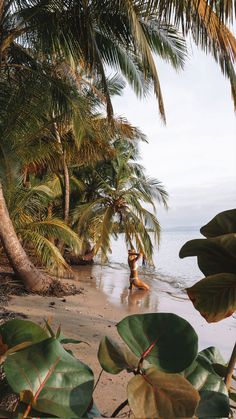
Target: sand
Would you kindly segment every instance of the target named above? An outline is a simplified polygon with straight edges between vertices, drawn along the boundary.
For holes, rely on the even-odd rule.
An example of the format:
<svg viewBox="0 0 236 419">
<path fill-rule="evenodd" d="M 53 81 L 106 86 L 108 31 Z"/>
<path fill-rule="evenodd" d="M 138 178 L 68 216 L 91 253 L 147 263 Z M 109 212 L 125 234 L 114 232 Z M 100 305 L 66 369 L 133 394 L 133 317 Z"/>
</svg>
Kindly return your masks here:
<svg viewBox="0 0 236 419">
<path fill-rule="evenodd" d="M 147 281 L 151 288 L 149 292 L 138 291 L 131 292 L 127 289 L 128 279 L 128 273 L 125 269 L 115 270 L 110 267 L 100 267 L 96 265 L 92 267 L 85 266 L 78 269 L 75 280 L 66 282 L 76 283 L 84 289 L 82 294 L 64 297 L 66 301 L 62 298 L 43 297 L 35 295 L 19 296 L 12 297 L 7 308 L 11 311 L 25 314 L 30 319 L 43 325 L 44 319 L 49 319 L 54 330 L 61 324 L 64 335 L 87 342 L 89 346 L 84 343 L 77 345 L 71 345 L 71 349 L 80 360 L 88 364 L 93 369 L 96 380 L 101 370 L 97 357 L 97 353 L 100 341 L 103 336 L 107 335 L 119 341 L 119 337 L 116 330 L 116 325 L 121 319 L 130 314 L 146 312 L 172 312 L 182 316 L 192 324 L 199 336 L 199 350 L 208 346 L 217 346 L 227 361 L 233 346 L 235 337 L 235 319 L 232 317 L 216 324 L 208 324 L 193 307 L 184 294 L 177 292 L 161 281 L 149 279 Z M 94 394 L 96 404 L 102 414 L 110 416 L 117 406 L 126 399 L 126 384 L 130 376 L 126 373 L 121 373 L 117 375 L 110 375 L 104 372 L 103 373 Z"/>
</svg>

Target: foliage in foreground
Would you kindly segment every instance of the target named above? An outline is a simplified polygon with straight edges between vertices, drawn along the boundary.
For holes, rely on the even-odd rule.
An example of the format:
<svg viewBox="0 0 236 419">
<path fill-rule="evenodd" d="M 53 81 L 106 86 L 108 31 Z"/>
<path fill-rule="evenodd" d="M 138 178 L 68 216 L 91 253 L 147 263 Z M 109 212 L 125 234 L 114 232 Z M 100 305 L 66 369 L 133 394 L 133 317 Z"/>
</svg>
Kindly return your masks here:
<svg viewBox="0 0 236 419">
<path fill-rule="evenodd" d="M 207 239 L 197 239 L 189 241 L 184 245 L 180 251 L 180 257 L 193 256 L 197 256 L 198 260 L 198 266 L 206 277 L 199 281 L 187 290 L 188 295 L 194 306 L 208 322 L 216 322 L 231 316 L 236 310 L 236 257 L 235 253 L 236 243 L 236 209 L 231 209 L 218 214 L 207 224 L 201 228 L 201 232 Z M 236 399 L 235 388 L 231 388 L 231 382 L 236 362 L 236 342 L 235 344 L 227 368 L 218 370 L 225 379 L 226 385 L 229 390 L 230 398 L 234 403 Z"/>
<path fill-rule="evenodd" d="M 207 238 L 203 239 L 197 239 L 189 241 L 184 245 L 180 251 L 180 257 L 197 256 L 198 265 L 205 277 L 190 288 L 187 289 L 188 295 L 195 307 L 208 322 L 216 322 L 225 318 L 233 314 L 236 309 L 236 255 L 235 251 L 236 247 L 236 208 L 219 213 L 209 223 L 202 227 L 200 231 Z"/>
<path fill-rule="evenodd" d="M 127 400 L 118 407 L 114 415 L 118 414 L 122 407 L 128 404 L 135 417 L 165 417 L 166 419 L 176 417 L 193 417 L 195 413 L 200 416 L 226 417 L 229 413 L 229 402 L 227 389 L 221 376 L 216 372 L 215 364 L 224 368 L 225 363 L 216 348 L 208 348 L 198 353 L 198 338 L 192 326 L 185 320 L 177 315 L 166 313 L 151 313 L 128 316 L 118 323 L 117 328 L 119 335 L 126 345 L 119 345 L 108 337 L 104 337 L 99 345 L 98 357 L 103 370 L 115 375 L 125 369 L 131 376 L 127 389 Z M 7 381 L 13 392 L 19 395 L 19 402 L 13 417 L 44 416 L 54 416 L 59 418 L 100 416 L 93 400 L 94 377 L 91 369 L 76 358 L 73 353 L 64 348 L 65 343 L 81 343 L 72 339 L 65 338 L 59 328 L 55 335 L 48 325 L 43 328 L 32 322 L 24 320 L 11 320 L 0 326 L 0 358 Z"/>
<path fill-rule="evenodd" d="M 218 350 L 211 346 L 198 353 L 198 338 L 192 326 L 184 319 L 174 314 L 166 313 L 149 313 L 128 316 L 117 324 L 118 333 L 126 345 L 117 343 L 105 336 L 101 341 L 98 352 L 98 358 L 103 370 L 112 374 L 117 374 L 124 370 L 132 376 L 127 385 L 127 399 L 119 405 L 111 417 L 115 417 L 127 404 L 135 417 L 191 418 L 196 416 L 200 418 L 224 418 L 230 415 L 230 399 L 235 401 L 235 392 L 230 391 L 236 357 L 236 345 L 227 365 Z M 15 413 L 0 412 L 2 417 L 25 417 L 32 415 L 63 417 L 96 417 L 100 415 L 93 400 L 94 382 L 93 373 L 89 367 L 75 358 L 72 352 L 63 347 L 68 343 L 82 343 L 73 339 L 64 338 L 60 329 L 55 334 L 47 323 L 45 329 L 29 321 L 21 320 L 12 320 L 0 326 L 0 362 L 11 390 L 20 397 Z M 235 241 L 236 209 L 219 214 L 201 230 L 207 239 L 190 241 L 181 249 L 180 257 L 197 254 L 199 266 L 208 277 L 187 290 L 189 295 L 197 309 L 204 315 L 209 322 L 216 321 L 226 317 L 235 310 L 234 287 L 228 288 L 228 273 L 234 278 L 233 286 L 235 287 L 235 277 L 233 249 Z M 220 287 L 221 292 L 217 292 L 219 281 L 226 280 L 226 287 Z M 198 291 L 198 287 L 203 287 L 204 293 Z"/>
</svg>

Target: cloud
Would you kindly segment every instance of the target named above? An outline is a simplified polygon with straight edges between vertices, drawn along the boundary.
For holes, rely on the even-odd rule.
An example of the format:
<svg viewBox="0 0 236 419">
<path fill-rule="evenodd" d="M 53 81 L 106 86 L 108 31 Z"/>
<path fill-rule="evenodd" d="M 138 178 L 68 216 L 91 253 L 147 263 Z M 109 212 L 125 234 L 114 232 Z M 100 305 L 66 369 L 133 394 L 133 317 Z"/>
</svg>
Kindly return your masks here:
<svg viewBox="0 0 236 419">
<path fill-rule="evenodd" d="M 152 96 L 147 99 L 139 101 L 128 87 L 123 97 L 115 98 L 114 105 L 116 113 L 127 117 L 130 122 L 141 128 L 148 137 L 150 144 L 141 144 L 142 163 L 146 168 L 149 175 L 157 178 L 163 182 L 171 196 L 171 210 L 165 219 L 174 225 L 192 225 L 205 222 L 221 210 L 235 206 L 236 188 L 232 185 L 236 184 L 236 124 L 229 83 L 222 75 L 219 68 L 212 58 L 194 49 L 193 56 L 188 61 L 184 71 L 177 73 L 167 65 L 162 62 L 156 61 L 161 81 L 167 116 L 167 126 L 163 125 L 159 117 L 156 99 Z"/>
</svg>

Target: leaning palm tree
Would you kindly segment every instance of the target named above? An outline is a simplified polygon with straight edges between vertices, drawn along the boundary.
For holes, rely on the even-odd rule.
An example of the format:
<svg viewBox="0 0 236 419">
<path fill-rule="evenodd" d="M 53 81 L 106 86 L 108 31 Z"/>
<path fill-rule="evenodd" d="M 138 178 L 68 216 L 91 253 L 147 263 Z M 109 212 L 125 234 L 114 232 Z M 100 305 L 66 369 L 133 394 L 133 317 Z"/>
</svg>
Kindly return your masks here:
<svg viewBox="0 0 236 419">
<path fill-rule="evenodd" d="M 39 182 L 36 178 L 32 178 L 30 184 L 25 185 L 22 179 L 17 172 L 16 178 L 13 174 L 11 180 L 11 184 L 5 190 L 5 196 L 10 217 L 14 226 L 15 231 L 20 240 L 23 247 L 35 262 L 51 273 L 61 276 L 71 269 L 70 268 L 63 257 L 56 244 L 58 240 L 63 240 L 67 247 L 71 251 L 76 254 L 81 253 L 81 241 L 76 233 L 59 218 L 54 215 L 50 210 L 52 203 L 62 195 L 61 188 L 56 187 L 54 179 Z M 3 187 L 5 186 L 3 181 Z"/>
<path fill-rule="evenodd" d="M 11 79 L 7 89 L 3 89 L 1 100 L 0 118 L 1 142 L 4 135 L 10 139 L 9 126 L 15 132 L 14 141 L 18 141 L 27 125 L 27 131 L 34 117 L 33 133 L 40 130 L 47 119 L 42 114 L 45 104 L 43 98 L 39 106 L 41 92 L 32 96 L 32 101 L 24 103 L 21 121 L 16 115 L 16 109 L 10 114 L 9 104 L 14 103 L 15 93 L 12 87 L 12 72 L 19 71 L 13 82 L 22 88 L 23 99 L 29 86 L 28 73 L 31 79 L 30 92 L 33 87 L 31 76 L 37 74 L 46 79 L 45 74 L 40 65 L 40 59 L 46 60 L 49 66 L 54 62 L 67 65 L 69 79 L 78 82 L 78 70 L 83 69 L 89 77 L 99 76 L 103 87 L 107 105 L 108 116 L 112 117 L 112 106 L 105 75 L 105 65 L 109 65 L 119 70 L 135 89 L 136 93 L 143 96 L 152 86 L 158 99 L 161 116 L 165 118 L 163 102 L 159 79 L 153 57 L 153 52 L 169 61 L 176 67 L 182 67 L 186 53 L 185 37 L 190 31 L 196 43 L 214 55 L 231 82 L 232 92 L 235 98 L 235 75 L 233 67 L 235 56 L 235 39 L 225 25 L 227 19 L 235 17 L 231 0 L 207 1 L 202 0 L 164 1 L 125 0 L 119 1 L 95 0 L 89 1 L 73 0 L 69 2 L 65 0 L 5 0 L 0 3 L 0 81 L 6 84 Z M 47 284 L 27 260 L 22 248 L 16 242 L 7 210 L 2 188 L 0 186 L 0 211 L 5 224 L 0 231 L 0 236 L 16 271 L 23 277 L 34 278 L 35 289 L 40 289 Z M 14 250 L 17 249 L 17 255 L 12 251 L 13 243 L 7 239 L 11 236 L 14 241 Z M 60 99 L 65 98 L 65 94 L 61 94 Z M 8 135 L 5 131 L 7 126 Z M 182 32 L 181 36 L 178 27 Z"/>
<path fill-rule="evenodd" d="M 90 176 L 86 178 L 87 186 L 87 190 L 84 195 L 84 202 L 77 206 L 74 210 L 74 227 L 81 237 L 92 240 L 94 245 L 93 252 L 94 255 L 101 251 L 102 258 L 106 259 L 108 253 L 111 249 L 110 241 L 112 236 L 117 237 L 118 233 L 123 233 L 125 241 L 128 247 L 135 247 L 145 256 L 147 260 L 152 261 L 153 247 L 154 242 L 159 242 L 160 232 L 160 225 L 155 215 L 156 207 L 156 201 L 167 207 L 167 203 L 168 195 L 163 186 L 158 180 L 149 178 L 145 175 L 143 167 L 134 160 L 137 146 L 129 143 L 125 146 L 117 140 L 116 144 L 117 156 L 109 161 L 99 165 L 90 172 Z M 151 210 L 147 209 L 151 206 Z"/>
<path fill-rule="evenodd" d="M 9 186 L 12 182 L 12 178 L 11 167 L 16 171 L 19 165 L 19 159 L 17 151 L 22 148 L 26 149 L 28 144 L 32 144 L 33 140 L 37 141 L 39 153 L 35 159 L 40 161 L 43 157 L 40 153 L 43 147 L 40 147 L 41 138 L 46 139 L 49 144 L 55 141 L 53 130 L 54 119 L 50 118 L 51 110 L 54 109 L 56 101 L 60 118 L 55 120 L 61 123 L 66 123 L 72 111 L 81 121 L 81 125 L 84 126 L 87 120 L 86 115 L 86 106 L 79 106 L 80 101 L 85 105 L 83 98 L 79 98 L 72 86 L 62 80 L 58 80 L 54 77 L 45 77 L 45 73 L 37 72 L 28 72 L 24 69 L 19 72 L 12 70 L 7 74 L 2 71 L 0 81 L 1 94 L 0 101 L 0 149 L 1 159 L 4 163 L 6 169 L 5 173 L 1 171 L 0 176 L 0 237 L 5 251 L 14 270 L 23 281 L 27 288 L 35 291 L 39 290 L 41 291 L 45 290 L 50 286 L 51 280 L 41 272 L 38 271 L 27 256 L 19 240 L 10 217 L 5 197 Z M 55 157 L 60 155 L 60 149 L 57 149 Z"/>
<path fill-rule="evenodd" d="M 78 91 L 72 83 L 67 84 L 62 78 L 54 77 L 50 73 L 45 75 L 46 70 L 41 74 L 38 69 L 27 74 L 27 69 L 23 68 L 19 76 L 24 77 L 24 84 L 18 82 L 18 75 L 13 68 L 8 76 L 1 79 L 2 94 L 1 98 L 0 121 L 1 142 L 0 147 L 0 168 L 1 196 L 0 215 L 4 221 L 0 226 L 0 235 L 7 255 L 15 271 L 23 280 L 26 287 L 32 290 L 39 290 L 46 289 L 51 281 L 35 268 L 27 256 L 18 239 L 18 234 L 22 239 L 22 244 L 26 244 L 31 241 L 35 252 L 47 267 L 56 267 L 63 268 L 68 267 L 59 251 L 49 238 L 53 238 L 57 234 L 60 241 L 68 244 L 71 249 L 78 251 L 78 239 L 72 231 L 56 219 L 48 219 L 45 215 L 46 206 L 40 210 L 41 200 L 38 206 L 40 218 L 31 213 L 32 202 L 25 198 L 29 195 L 35 201 L 35 193 L 39 191 L 29 187 L 29 173 L 40 174 L 57 173 L 57 183 L 61 188 L 60 198 L 64 196 L 63 192 L 67 190 L 64 173 L 64 164 L 83 164 L 83 160 L 97 161 L 105 158 L 109 150 L 113 152 L 112 146 L 107 143 L 108 133 L 115 132 L 119 133 L 124 132 L 132 138 L 137 131 L 122 120 L 114 120 L 113 126 L 109 125 L 106 119 L 97 113 L 92 113 L 92 106 L 98 105 L 94 98 L 89 99 L 86 95 L 80 96 Z M 23 176 L 23 186 L 27 187 L 26 191 L 21 185 L 13 191 L 14 183 L 21 172 Z M 117 93 L 119 89 L 119 81 L 116 77 L 111 84 L 111 88 Z M 79 182 L 72 180 L 78 186 Z M 59 218 L 63 213 L 58 213 Z"/>
</svg>

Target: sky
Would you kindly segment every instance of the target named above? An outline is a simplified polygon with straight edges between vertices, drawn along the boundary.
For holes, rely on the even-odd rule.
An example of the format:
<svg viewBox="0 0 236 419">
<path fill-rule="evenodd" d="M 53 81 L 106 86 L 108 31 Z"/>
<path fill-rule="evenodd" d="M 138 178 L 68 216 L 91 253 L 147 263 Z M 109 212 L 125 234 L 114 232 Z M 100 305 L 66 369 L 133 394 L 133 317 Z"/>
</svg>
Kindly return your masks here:
<svg viewBox="0 0 236 419">
<path fill-rule="evenodd" d="M 140 128 L 148 136 L 148 144 L 142 143 L 140 148 L 142 157 L 142 163 L 145 167 L 148 175 L 157 178 L 164 184 L 170 196 L 169 203 L 170 208 L 167 213 L 158 207 L 158 215 L 163 228 L 184 227 L 193 226 L 199 228 L 221 211 L 236 207 L 236 119 L 228 80 L 224 76 L 213 58 L 194 48 L 188 58 L 183 71 L 176 72 L 170 65 L 156 59 L 156 63 L 161 83 L 167 119 L 167 126 L 163 124 L 159 116 L 157 102 L 153 95 L 145 99 L 139 100 L 130 88 L 126 87 L 123 96 L 113 99 L 115 114 L 125 117 L 134 125 Z"/>
</svg>

